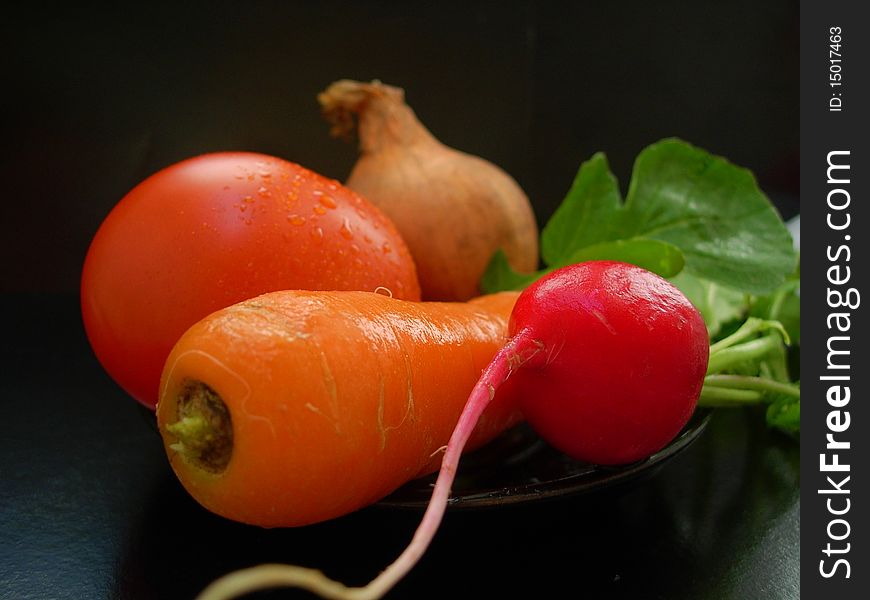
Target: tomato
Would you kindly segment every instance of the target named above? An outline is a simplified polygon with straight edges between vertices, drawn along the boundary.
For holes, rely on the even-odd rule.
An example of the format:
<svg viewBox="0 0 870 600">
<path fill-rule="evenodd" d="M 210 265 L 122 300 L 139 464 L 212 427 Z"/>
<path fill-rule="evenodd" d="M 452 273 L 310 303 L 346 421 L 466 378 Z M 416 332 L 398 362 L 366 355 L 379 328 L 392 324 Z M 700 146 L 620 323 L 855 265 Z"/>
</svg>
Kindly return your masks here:
<svg viewBox="0 0 870 600">
<path fill-rule="evenodd" d="M 273 157 L 251 153 L 214 153 L 182 161 L 147 178 L 124 197 L 101 224 L 88 250 L 81 278 L 81 302 L 84 325 L 90 342 L 101 364 L 123 389 L 147 407 L 156 407 L 160 373 L 172 346 L 190 326 L 215 310 L 260 294 L 285 289 L 376 291 L 379 287 L 388 289 L 397 299 L 420 300 L 420 292 L 413 261 L 400 235 L 390 221 L 371 204 L 347 188 L 298 165 Z"/>
</svg>

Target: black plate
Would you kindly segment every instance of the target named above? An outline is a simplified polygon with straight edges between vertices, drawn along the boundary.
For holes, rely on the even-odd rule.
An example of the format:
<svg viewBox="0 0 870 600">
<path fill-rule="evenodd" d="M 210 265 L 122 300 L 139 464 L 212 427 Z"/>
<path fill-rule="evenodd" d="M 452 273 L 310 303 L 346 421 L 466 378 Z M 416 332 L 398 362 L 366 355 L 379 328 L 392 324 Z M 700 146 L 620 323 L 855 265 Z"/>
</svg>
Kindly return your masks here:
<svg viewBox="0 0 870 600">
<path fill-rule="evenodd" d="M 483 448 L 463 457 L 453 486 L 449 507 L 454 508 L 480 508 L 531 502 L 574 494 L 589 493 L 653 473 L 661 466 L 691 444 L 705 429 L 712 411 L 699 408 L 677 437 L 665 448 L 643 461 L 619 467 L 606 467 L 575 461 L 548 446 L 526 425 L 517 426 Z M 429 501 L 436 475 L 432 475 L 408 483 L 380 502 L 379 506 L 397 508 L 425 508 Z"/>
</svg>

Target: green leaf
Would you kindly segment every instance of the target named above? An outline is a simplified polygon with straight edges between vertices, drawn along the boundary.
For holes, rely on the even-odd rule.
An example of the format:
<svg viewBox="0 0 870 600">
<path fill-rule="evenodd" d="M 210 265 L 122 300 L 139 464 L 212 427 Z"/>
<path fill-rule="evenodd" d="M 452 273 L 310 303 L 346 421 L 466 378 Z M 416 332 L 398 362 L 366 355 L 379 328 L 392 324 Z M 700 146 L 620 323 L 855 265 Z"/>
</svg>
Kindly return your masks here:
<svg viewBox="0 0 870 600">
<path fill-rule="evenodd" d="M 771 292 L 784 282 L 787 275 L 793 272 L 796 262 L 792 239 L 773 206 L 759 189 L 751 172 L 679 140 L 668 139 L 649 146 L 637 158 L 625 204 L 621 231 L 624 236 L 658 239 L 675 245 L 685 253 L 687 270 L 708 280 L 743 291 L 758 294 Z"/>
<path fill-rule="evenodd" d="M 541 253 L 543 261 L 549 266 L 572 264 L 567 262 L 571 256 L 580 249 L 601 242 L 624 238 L 618 228 L 619 223 L 618 215 L 622 207 L 621 196 L 615 176 L 610 172 L 607 160 L 604 154 L 599 152 L 582 164 L 566 197 L 542 231 L 541 240 Z"/>
<path fill-rule="evenodd" d="M 593 258 L 623 260 L 668 276 L 674 276 L 683 262 L 688 273 L 738 292 L 765 294 L 774 291 L 795 268 L 796 258 L 791 237 L 773 206 L 759 188 L 750 172 L 680 140 L 667 139 L 647 147 L 637 158 L 626 200 L 622 202 L 617 181 L 609 169 L 606 157 L 600 152 L 582 164 L 564 201 L 544 228 L 541 237 L 541 252 L 546 268 L 530 277 L 512 272 L 503 257 L 494 257 L 485 274 L 482 286 L 486 292 L 523 287 L 554 268 Z"/>
<path fill-rule="evenodd" d="M 786 330 L 792 343 L 798 345 L 800 344 L 800 299 L 799 294 L 800 278 L 787 281 L 771 295 L 753 298 L 750 314 L 761 318 L 780 321 Z"/>
<path fill-rule="evenodd" d="M 636 239 L 638 240 L 620 240 L 600 243 L 578 249 L 564 264 L 574 264 L 592 260 L 613 260 L 634 264 L 665 277 L 672 277 L 682 270 L 684 263 L 682 252 L 677 248 L 669 244 L 655 240 Z M 521 290 L 543 275 L 555 270 L 559 267 L 551 267 L 532 274 L 523 274 L 515 272 L 510 266 L 504 253 L 500 249 L 489 264 L 481 281 L 481 289 L 486 293 L 504 290 Z"/>
<path fill-rule="evenodd" d="M 545 272 L 538 272 L 530 274 L 520 274 L 514 271 L 510 265 L 504 252 L 500 248 L 490 261 L 485 271 L 480 283 L 481 290 L 485 293 L 491 293 L 508 290 L 519 290 L 523 289 L 532 283 L 541 276 Z"/>
<path fill-rule="evenodd" d="M 707 326 L 710 337 L 715 339 L 722 330 L 725 324 L 744 318 L 749 310 L 749 296 L 745 293 L 711 282 L 684 271 L 671 278 L 671 282 L 679 288 L 700 312 Z"/>
<path fill-rule="evenodd" d="M 566 261 L 570 264 L 593 260 L 614 260 L 633 264 L 646 269 L 666 278 L 675 276 L 683 269 L 684 263 L 683 253 L 676 247 L 670 244 L 656 240 L 644 239 L 634 239 L 630 240 L 619 240 L 599 243 L 579 249 Z"/>
</svg>

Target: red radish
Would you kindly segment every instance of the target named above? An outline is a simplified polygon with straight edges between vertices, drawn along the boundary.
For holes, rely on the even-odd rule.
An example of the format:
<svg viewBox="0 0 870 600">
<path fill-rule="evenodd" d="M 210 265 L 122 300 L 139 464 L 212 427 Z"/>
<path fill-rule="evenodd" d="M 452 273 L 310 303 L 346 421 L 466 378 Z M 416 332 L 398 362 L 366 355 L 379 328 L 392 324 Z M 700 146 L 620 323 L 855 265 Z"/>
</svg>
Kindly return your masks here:
<svg viewBox="0 0 870 600">
<path fill-rule="evenodd" d="M 690 418 L 703 385 L 709 353 L 709 339 L 702 316 L 675 286 L 646 270 L 622 263 L 591 262 L 562 269 L 530 286 L 519 298 L 512 314 L 509 333 L 516 347 L 509 360 L 523 360 L 525 368 L 515 374 L 512 384 L 520 398 L 522 412 L 534 429 L 549 443 L 573 458 L 603 465 L 625 464 L 646 458 L 670 442 Z"/>
<path fill-rule="evenodd" d="M 416 564 L 433 538 L 443 516 L 462 450 L 476 423 L 498 388 L 511 376 L 510 393 L 518 393 L 523 412 L 533 427 L 550 443 L 575 459 L 611 465 L 628 463 L 644 459 L 670 442 L 687 422 L 695 408 L 707 368 L 710 344 L 702 316 L 677 288 L 655 274 L 630 264 L 607 261 L 594 261 L 562 268 L 539 280 L 520 295 L 511 316 L 509 340 L 488 365 L 471 394 L 446 449 L 429 506 L 409 546 L 397 560 L 364 588 L 348 588 L 317 571 L 284 565 L 266 565 L 233 573 L 215 582 L 202 593 L 201 600 L 225 599 L 266 587 L 290 585 L 306 588 L 328 598 L 368 599 L 382 597 Z"/>
</svg>

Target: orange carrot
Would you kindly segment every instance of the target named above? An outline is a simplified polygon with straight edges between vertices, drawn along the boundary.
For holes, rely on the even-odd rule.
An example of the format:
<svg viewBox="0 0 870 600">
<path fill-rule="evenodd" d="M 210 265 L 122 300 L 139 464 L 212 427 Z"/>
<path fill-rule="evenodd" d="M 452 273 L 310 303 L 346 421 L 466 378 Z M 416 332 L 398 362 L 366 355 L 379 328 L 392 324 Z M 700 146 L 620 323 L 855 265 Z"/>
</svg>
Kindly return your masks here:
<svg viewBox="0 0 870 600">
<path fill-rule="evenodd" d="M 172 467 L 189 493 L 207 509 L 231 519 L 267 527 L 304 525 L 343 515 L 379 500 L 405 482 L 439 468 L 440 450 L 447 442 L 470 392 L 484 368 L 506 340 L 508 319 L 517 294 L 505 293 L 483 297 L 467 303 L 413 303 L 369 292 L 320 292 L 288 291 L 265 294 L 214 313 L 189 329 L 170 354 L 163 373 L 157 419 Z M 479 446 L 520 420 L 518 408 L 505 397 L 495 399 L 476 429 L 470 445 Z"/>
</svg>

